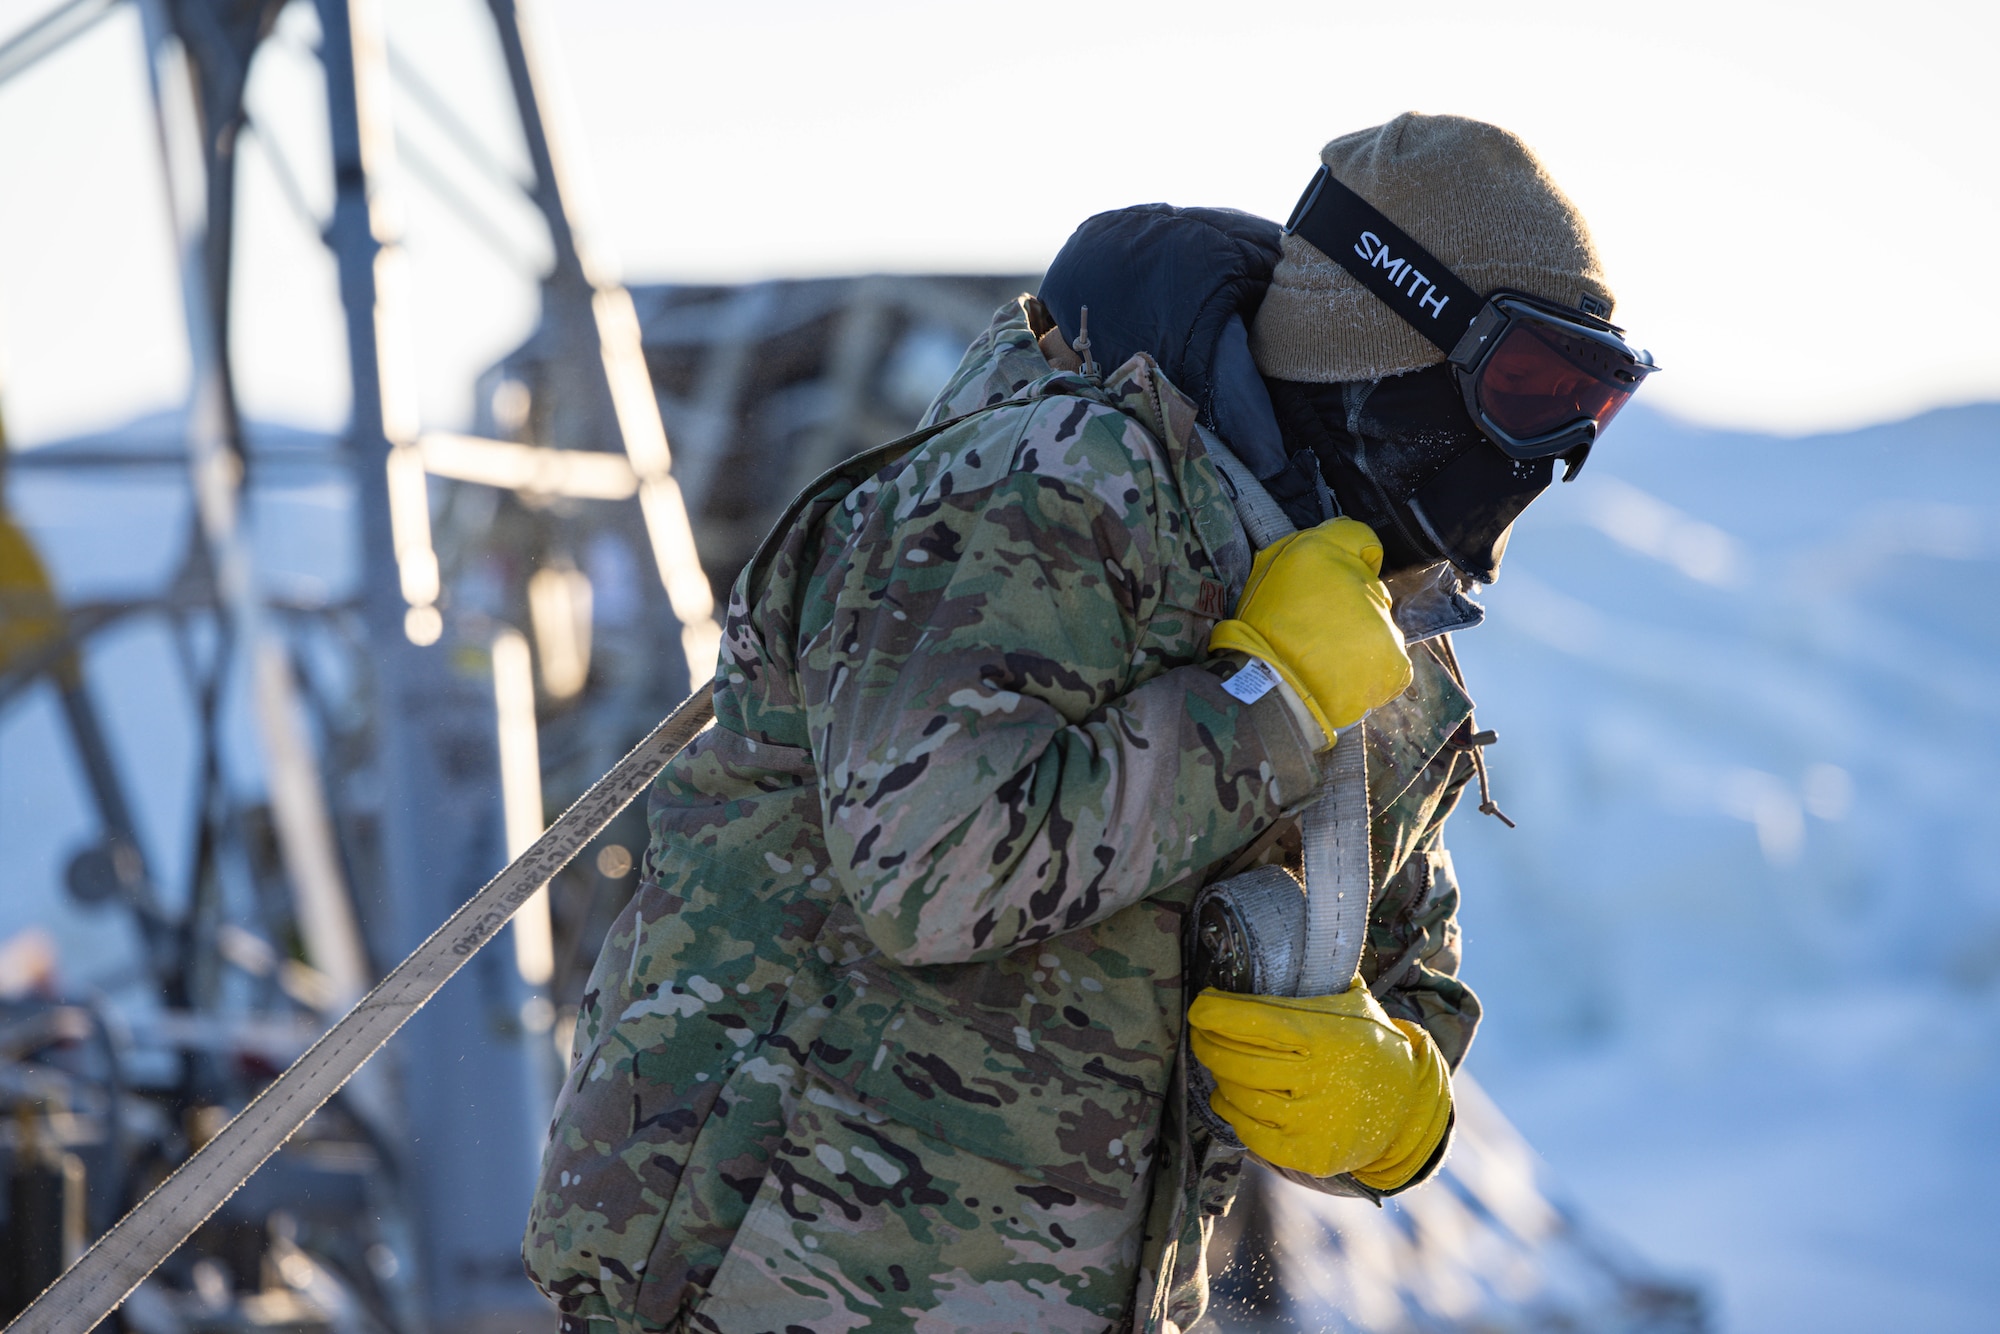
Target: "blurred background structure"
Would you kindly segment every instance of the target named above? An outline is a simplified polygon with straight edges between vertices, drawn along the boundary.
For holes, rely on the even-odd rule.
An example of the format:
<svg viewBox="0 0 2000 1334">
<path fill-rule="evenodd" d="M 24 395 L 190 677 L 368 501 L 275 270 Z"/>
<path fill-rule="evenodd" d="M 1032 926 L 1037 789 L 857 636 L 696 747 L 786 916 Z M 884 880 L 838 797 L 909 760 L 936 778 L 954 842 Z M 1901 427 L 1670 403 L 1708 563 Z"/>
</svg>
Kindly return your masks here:
<svg viewBox="0 0 2000 1334">
<path fill-rule="evenodd" d="M 683 693 L 690 662 L 711 661 L 718 636 L 624 288 L 593 273 L 576 240 L 536 90 L 536 55 L 506 0 L 489 8 L 531 169 L 521 188 L 541 214 L 555 258 L 542 282 L 541 426 L 590 450 L 422 434 L 408 363 L 388 48 L 373 4 L 332 0 L 315 8 L 333 197 L 321 234 L 338 271 L 352 412 L 345 436 L 286 450 L 245 422 L 232 358 L 238 150 L 255 125 L 246 97 L 252 63 L 285 8 L 281 0 L 141 0 L 137 8 L 184 305 L 191 374 L 186 406 L 149 459 L 129 452 L 132 436 L 34 456 L 90 499 L 89 477 L 164 462 L 185 468 L 184 484 L 106 546 L 127 553 L 165 518 L 172 553 L 128 606 L 65 614 L 28 536 L 9 524 L 9 687 L 54 680 L 96 810 L 96 834 L 70 857 L 65 885 L 75 902 L 130 915 L 150 1029 L 113 1036 L 114 1004 L 22 1001 L 8 1234 L 10 1306 L 23 1305 L 77 1247 L 215 1130 L 328 1019 L 337 1016 L 543 825 L 535 682 L 523 634 L 474 608 L 446 623 L 426 450 L 486 480 L 511 465 L 538 495 L 600 497 L 613 470 L 655 577 L 637 610 L 668 650 L 651 675 L 656 695 Z M 513 964 L 482 957 L 471 980 L 419 1018 L 401 1048 L 402 1070 L 375 1069 L 343 1095 L 147 1289 L 127 1317 L 166 1328 L 315 1323 L 398 1329 L 515 1327 L 542 1315 L 517 1263 L 518 1223 L 557 1059 L 548 1041 L 555 943 L 545 894 L 516 920 Z M 153 769 L 121 776 L 84 677 L 96 634 L 128 617 L 165 629 L 199 755 L 180 819 L 192 828 L 180 860 L 166 857 L 135 826 L 126 788 L 184 785 Z M 581 689 L 590 602 L 528 528 L 523 555 L 552 577 L 494 588 L 495 609 L 543 631 L 542 684 L 558 700 Z M 278 599 L 249 531 L 259 501 L 290 464 L 345 492 L 319 547 L 295 530 L 311 596 Z M 13 68 L 52 54 L 111 7 L 69 2 L 7 42 Z M 82 1067 L 67 1048 L 95 1033 L 98 1061 Z M 229 730 L 247 723 L 250 755 L 230 754 Z"/>
<path fill-rule="evenodd" d="M 892 1 L 839 19 L 785 6 L 760 20 L 595 0 L 543 15 L 579 63 L 510 0 L 0 0 L 0 385 L 0 571 L 0 1312 L 18 1307 L 657 720 L 714 659 L 714 609 L 777 511 L 819 469 L 908 428 L 976 333 L 1088 211 L 1162 196 L 1284 213 L 1321 139 L 1419 103 L 1510 123 L 1544 150 L 1597 225 L 1634 329 L 1670 367 L 1574 487 L 1558 488 L 1522 524 L 1486 625 L 1460 643 L 1515 831 L 1456 821 L 1471 978 L 1491 1016 L 1469 1065 L 1465 1141 L 1441 1183 L 1379 1213 L 1258 1179 L 1218 1238 L 1217 1330 L 1985 1329 L 2000 1180 L 2000 879 L 1993 856 L 2000 405 L 1909 411 L 2000 394 L 1990 272 L 1851 271 L 1914 217 L 1947 249 L 2000 221 L 2000 167 L 1962 151 L 1996 120 L 1995 85 L 1964 77 L 1994 22 L 1979 6 L 1910 5 L 1887 28 L 1857 7 L 1692 6 L 1625 42 L 1620 115 L 1486 72 L 1577 22 L 1563 5 L 1499 19 L 1472 6 L 1424 24 L 1298 16 L 1297 50 L 1422 50 L 1425 79 L 1370 64 L 1329 94 L 1261 76 L 1270 52 L 1199 5 L 1161 8 L 1158 31 L 1091 31 L 1128 58 L 1048 82 L 1081 9 L 1005 32 Z M 601 937 L 634 888 L 646 832 L 631 810 L 125 1309 L 130 1330 L 515 1331 L 548 1326 L 516 1255 L 531 1176 L 576 1001 Z M 1240 102 L 1144 152 L 1133 121 L 1162 71 Z M 605 237 L 650 269 L 690 281 L 621 285 Z"/>
</svg>

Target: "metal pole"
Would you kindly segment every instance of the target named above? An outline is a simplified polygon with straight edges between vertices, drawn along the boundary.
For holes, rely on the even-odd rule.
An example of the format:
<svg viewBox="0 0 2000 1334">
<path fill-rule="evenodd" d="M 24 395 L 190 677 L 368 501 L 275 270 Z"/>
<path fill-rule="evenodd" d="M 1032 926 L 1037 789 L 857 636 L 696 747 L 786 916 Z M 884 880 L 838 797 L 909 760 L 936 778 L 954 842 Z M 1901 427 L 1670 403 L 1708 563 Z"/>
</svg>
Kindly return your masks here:
<svg viewBox="0 0 2000 1334">
<path fill-rule="evenodd" d="M 543 113 L 549 79 L 536 57 L 519 0 L 489 0 L 534 172 L 531 195 L 547 222 L 556 264 L 544 285 L 545 319 L 595 342 L 612 423 L 639 480 L 642 512 L 663 585 L 681 629 L 690 682 L 705 679 L 714 669 L 720 641 L 712 590 L 699 560 L 684 499 L 671 471 L 671 452 L 643 355 L 640 326 L 628 291 L 596 262 L 579 233 L 566 167 Z"/>
<path fill-rule="evenodd" d="M 335 253 L 347 328 L 353 399 L 348 447 L 354 463 L 361 534 L 362 604 L 373 656 L 375 752 L 381 858 L 369 919 L 384 928 L 377 944 L 386 957 L 401 957 L 505 862 L 496 751 L 496 723 L 484 643 L 454 643 L 437 608 L 437 567 L 430 550 L 416 407 L 403 331 L 389 80 L 382 31 L 375 0 L 318 0 L 336 194 L 328 240 Z M 548 1308 L 522 1272 L 518 1251 L 544 1130 L 541 1100 L 526 1098 L 536 1072 L 519 1016 L 527 995 L 507 958 L 486 952 L 413 1023 L 399 1045 L 425 1303 L 436 1330 L 529 1326 L 548 1319 Z"/>
<path fill-rule="evenodd" d="M 178 253 L 193 381 L 188 413 L 187 444 L 197 519 L 214 568 L 219 600 L 247 650 L 253 701 L 278 839 L 301 928 L 316 967 L 328 976 L 340 1006 L 359 998 L 372 981 L 286 645 L 267 625 L 247 545 L 240 530 L 242 464 L 232 432 L 236 418 L 226 367 L 227 349 L 216 340 L 220 325 L 209 307 L 214 293 L 228 287 L 213 271 L 230 257 L 210 248 L 215 208 L 229 209 L 231 200 L 208 189 L 197 139 L 203 122 L 193 76 L 161 0 L 141 0 L 149 73 Z"/>
</svg>

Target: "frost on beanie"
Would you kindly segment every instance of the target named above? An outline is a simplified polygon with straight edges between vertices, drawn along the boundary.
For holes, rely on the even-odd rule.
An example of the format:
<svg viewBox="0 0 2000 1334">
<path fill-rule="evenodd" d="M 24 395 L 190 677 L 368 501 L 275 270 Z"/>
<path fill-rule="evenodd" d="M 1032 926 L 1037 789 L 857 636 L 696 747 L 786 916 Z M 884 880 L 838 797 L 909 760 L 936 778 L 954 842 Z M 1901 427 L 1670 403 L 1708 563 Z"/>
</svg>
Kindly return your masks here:
<svg viewBox="0 0 2000 1334">
<path fill-rule="evenodd" d="M 1480 294 L 1509 287 L 1575 308 L 1586 295 L 1610 307 L 1611 296 L 1584 220 L 1525 143 L 1504 129 L 1465 117 L 1406 113 L 1384 125 L 1342 136 L 1326 145 L 1320 157 L 1333 176 L 1365 199 Z M 1286 234 L 1273 280 L 1251 330 L 1251 349 L 1261 372 L 1269 378 L 1318 383 L 1376 379 L 1442 362 L 1444 355 L 1334 261 L 1297 235 Z"/>
</svg>

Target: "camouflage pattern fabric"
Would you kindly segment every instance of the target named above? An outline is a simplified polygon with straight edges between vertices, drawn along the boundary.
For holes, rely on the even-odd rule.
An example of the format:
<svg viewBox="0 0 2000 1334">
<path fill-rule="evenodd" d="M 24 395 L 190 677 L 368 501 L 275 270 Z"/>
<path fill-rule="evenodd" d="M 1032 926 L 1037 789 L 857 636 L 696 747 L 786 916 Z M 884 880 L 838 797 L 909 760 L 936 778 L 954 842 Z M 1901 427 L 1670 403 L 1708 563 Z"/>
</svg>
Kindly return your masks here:
<svg viewBox="0 0 2000 1334">
<path fill-rule="evenodd" d="M 649 806 L 651 839 L 643 888 L 613 928 L 587 989 L 523 1250 L 532 1273 L 574 1330 L 1083 1330 L 1159 1326 L 1200 1301 L 1200 1276 L 1183 1262 L 1234 1174 L 1187 1137 L 1180 1114 L 1181 919 L 1194 890 L 1312 796 L 1315 758 L 1275 695 L 1246 708 L 1220 689 L 1229 667 L 1204 651 L 1248 560 L 1231 505 L 1194 435 L 1194 407 L 1140 355 L 1099 383 L 1050 369 L 1023 307 L 1006 307 L 972 349 L 926 420 L 979 413 L 904 452 L 863 456 L 815 483 L 781 522 L 731 594 L 716 697 L 717 722 L 661 775 Z M 1435 824 L 1455 796 L 1454 762 L 1425 755 L 1398 800 Z M 1448 932 L 1427 889 L 1386 922 L 1377 950 Z M 1432 847 L 1425 832 L 1384 846 Z"/>
<path fill-rule="evenodd" d="M 1472 701 L 1433 645 L 1418 645 L 1411 655 L 1416 678 L 1402 696 L 1374 712 L 1368 723 L 1371 832 L 1375 894 L 1361 972 L 1372 987 L 1385 971 L 1395 978 L 1382 1003 L 1391 1015 L 1423 1024 L 1447 1061 L 1455 1070 L 1469 1049 L 1481 1012 L 1476 995 L 1456 978 L 1460 961 L 1459 889 L 1451 857 L 1442 842 L 1443 825 L 1473 774 L 1470 751 Z"/>
<path fill-rule="evenodd" d="M 1478 998 L 1455 977 L 1459 961 L 1458 888 L 1450 856 L 1441 844 L 1442 827 L 1473 773 L 1469 750 L 1473 704 L 1447 662 L 1430 643 L 1412 647 L 1413 680 L 1403 694 L 1370 714 L 1367 735 L 1373 884 L 1370 929 L 1359 970 L 1390 1014 L 1424 1024 L 1454 1070 L 1465 1056 L 1481 1014 Z M 1246 1151 L 1210 1140 L 1197 1119 L 1185 1115 L 1185 1065 L 1175 1098 L 1169 1098 L 1170 1135 L 1178 1135 L 1177 1161 L 1163 1171 L 1149 1237 L 1159 1237 L 1159 1258 L 1150 1270 L 1151 1304 L 1134 1326 L 1148 1331 L 1183 1329 L 1200 1318 L 1208 1299 L 1207 1248 L 1215 1221 L 1226 1214 L 1233 1201 Z M 1222 874 L 1234 874 L 1260 864 L 1281 864 L 1302 879 L 1303 867 L 1296 820 L 1280 820 Z M 1333 1194 L 1382 1197 L 1346 1176 L 1320 1179 L 1285 1169 L 1275 1170 L 1300 1185 Z M 1443 1162 L 1442 1152 L 1417 1177 L 1393 1194 L 1422 1185 Z"/>
</svg>

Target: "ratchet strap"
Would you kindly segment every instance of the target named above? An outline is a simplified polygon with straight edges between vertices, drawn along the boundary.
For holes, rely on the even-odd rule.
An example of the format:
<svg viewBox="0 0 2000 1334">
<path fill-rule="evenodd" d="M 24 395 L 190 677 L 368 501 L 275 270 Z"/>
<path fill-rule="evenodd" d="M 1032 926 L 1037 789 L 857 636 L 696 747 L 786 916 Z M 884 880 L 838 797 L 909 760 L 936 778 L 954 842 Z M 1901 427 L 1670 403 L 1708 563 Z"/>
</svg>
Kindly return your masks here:
<svg viewBox="0 0 2000 1334">
<path fill-rule="evenodd" d="M 1297 996 L 1314 996 L 1343 993 L 1357 974 L 1367 940 L 1373 889 L 1364 719 L 1342 730 L 1334 745 L 1320 760 L 1321 786 L 1318 794 L 1299 815 L 1307 909 Z M 1260 550 L 1297 530 L 1264 488 L 1224 443 L 1204 429 L 1201 437 L 1215 465 L 1228 482 L 1240 520 L 1253 547 Z"/>
</svg>

